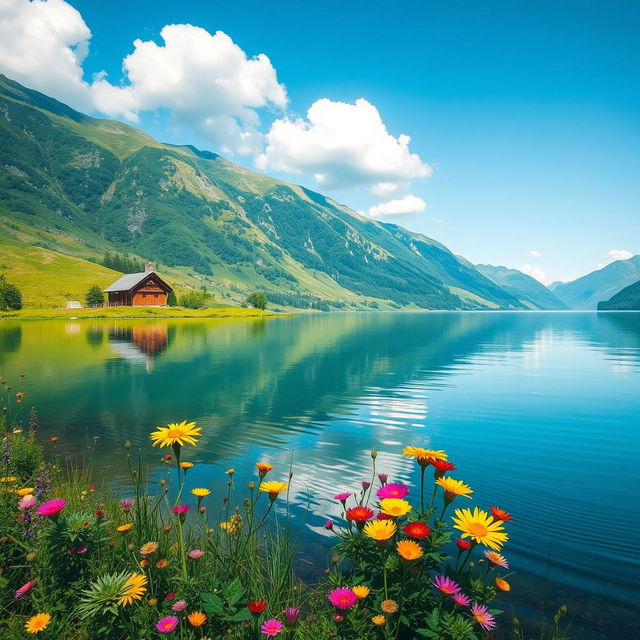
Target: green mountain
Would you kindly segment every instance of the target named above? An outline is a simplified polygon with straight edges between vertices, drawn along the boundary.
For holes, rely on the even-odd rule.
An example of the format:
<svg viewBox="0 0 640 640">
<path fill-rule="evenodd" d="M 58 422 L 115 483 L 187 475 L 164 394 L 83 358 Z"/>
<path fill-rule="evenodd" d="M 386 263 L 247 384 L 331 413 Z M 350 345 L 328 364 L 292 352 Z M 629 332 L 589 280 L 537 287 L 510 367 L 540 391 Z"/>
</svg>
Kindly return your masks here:
<svg viewBox="0 0 640 640">
<path fill-rule="evenodd" d="M 211 152 L 159 143 L 143 132 L 120 122 L 88 117 L 51 98 L 0 75 L 0 231 L 13 240 L 92 260 L 108 249 L 127 252 L 155 262 L 231 302 L 241 302 L 250 290 L 264 288 L 275 305 L 330 308 L 520 309 L 525 307 L 519 300 L 432 239 L 391 224 L 371 220 L 315 192 L 247 170 Z"/>
<path fill-rule="evenodd" d="M 476 264 L 476 269 L 497 284 L 510 293 L 530 309 L 539 310 L 565 310 L 569 308 L 545 286 L 534 278 L 518 270 L 499 266 Z"/>
<path fill-rule="evenodd" d="M 608 300 L 599 302 L 597 308 L 599 310 L 640 310 L 640 280 L 624 288 Z"/>
<path fill-rule="evenodd" d="M 600 269 L 568 283 L 558 283 L 552 292 L 569 307 L 573 309 L 596 309 L 599 302 L 609 299 L 624 288 L 640 279 L 640 254 L 628 259 L 616 261 Z"/>
</svg>

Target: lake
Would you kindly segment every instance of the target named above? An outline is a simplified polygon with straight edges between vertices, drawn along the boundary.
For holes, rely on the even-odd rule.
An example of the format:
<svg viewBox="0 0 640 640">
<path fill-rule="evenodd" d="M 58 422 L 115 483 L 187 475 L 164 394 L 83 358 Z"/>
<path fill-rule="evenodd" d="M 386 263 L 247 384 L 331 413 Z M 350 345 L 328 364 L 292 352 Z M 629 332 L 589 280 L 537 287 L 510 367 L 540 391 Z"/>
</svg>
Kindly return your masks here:
<svg viewBox="0 0 640 640">
<path fill-rule="evenodd" d="M 340 513 L 333 494 L 358 487 L 370 465 L 370 449 L 378 450 L 378 470 L 414 486 L 419 480 L 416 464 L 400 453 L 409 444 L 446 449 L 458 469 L 454 476 L 471 485 L 478 506 L 498 505 L 514 515 L 505 552 L 513 569 L 512 592 L 498 603 L 508 621 L 512 607 L 522 619 L 539 619 L 548 578 L 549 613 L 562 604 L 569 606 L 573 633 L 584 640 L 620 640 L 640 636 L 638 613 L 639 573 L 640 323 L 639 313 L 470 312 L 397 314 L 316 314 L 258 320 L 74 321 L 0 321 L 0 375 L 11 380 L 25 372 L 25 406 L 38 405 L 42 436 L 59 436 L 59 451 L 88 452 L 97 435 L 96 462 L 113 478 L 124 473 L 123 440 L 142 448 L 153 472 L 161 470 L 159 451 L 150 448 L 148 434 L 155 426 L 187 418 L 204 427 L 200 446 L 188 453 L 196 464 L 187 477 L 193 485 L 219 488 L 208 500 L 221 500 L 227 466 L 235 467 L 238 480 L 260 459 L 277 465 L 272 479 L 284 479 L 293 464 L 293 496 L 310 510 L 303 521 L 302 507 L 295 514 L 306 530 L 301 571 L 312 578 L 323 569 L 329 543 L 321 524 Z"/>
</svg>

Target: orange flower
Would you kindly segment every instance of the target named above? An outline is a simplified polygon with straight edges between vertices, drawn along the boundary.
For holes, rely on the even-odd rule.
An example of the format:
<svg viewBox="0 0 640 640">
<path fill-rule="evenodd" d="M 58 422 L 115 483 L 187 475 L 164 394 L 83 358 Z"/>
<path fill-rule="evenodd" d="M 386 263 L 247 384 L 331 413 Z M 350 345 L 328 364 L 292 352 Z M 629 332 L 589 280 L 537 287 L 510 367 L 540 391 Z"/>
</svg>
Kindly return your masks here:
<svg viewBox="0 0 640 640">
<path fill-rule="evenodd" d="M 259 476 L 261 479 L 265 477 L 268 472 L 273 469 L 273 465 L 266 463 L 260 462 L 255 464 L 258 470 L 259 474 Z"/>
<path fill-rule="evenodd" d="M 119 532 L 127 532 L 131 530 L 134 524 L 130 523 L 126 523 L 124 524 L 119 526 L 115 529 Z"/>
<path fill-rule="evenodd" d="M 404 540 L 396 542 L 397 551 L 402 558 L 408 561 L 412 561 L 418 559 L 424 555 L 424 552 L 418 543 L 412 540 Z"/>
<path fill-rule="evenodd" d="M 195 627 L 199 627 L 203 625 L 206 621 L 207 617 L 204 613 L 200 612 L 193 612 L 187 616 L 187 619 L 191 625 L 191 626 Z"/>
<path fill-rule="evenodd" d="M 507 581 L 499 577 L 495 579 L 495 584 L 498 589 L 505 592 L 510 590 L 511 589 L 510 585 Z"/>
<path fill-rule="evenodd" d="M 156 568 L 161 569 L 166 568 L 168 564 L 168 560 L 164 559 L 163 559 L 156 561 L 155 566 Z"/>
</svg>

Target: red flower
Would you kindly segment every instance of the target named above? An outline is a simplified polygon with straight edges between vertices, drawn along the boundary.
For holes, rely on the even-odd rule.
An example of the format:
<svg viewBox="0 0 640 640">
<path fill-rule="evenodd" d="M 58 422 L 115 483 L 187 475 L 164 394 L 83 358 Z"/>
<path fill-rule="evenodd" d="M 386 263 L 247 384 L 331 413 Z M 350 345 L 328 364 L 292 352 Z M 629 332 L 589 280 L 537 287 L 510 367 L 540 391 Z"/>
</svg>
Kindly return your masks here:
<svg viewBox="0 0 640 640">
<path fill-rule="evenodd" d="M 382 520 L 391 519 L 392 515 L 391 517 L 390 515 L 380 512 L 376 515 L 376 520 Z"/>
<path fill-rule="evenodd" d="M 341 623 L 343 620 L 343 616 L 340 614 L 336 613 L 333 617 L 334 622 L 339 623 Z"/>
<path fill-rule="evenodd" d="M 347 509 L 346 514 L 347 520 L 352 520 L 358 522 L 364 522 L 368 520 L 373 517 L 374 513 L 371 509 L 361 506 L 356 507 Z"/>
<path fill-rule="evenodd" d="M 247 603 L 246 605 L 250 612 L 256 615 L 260 614 L 267 608 L 267 603 L 259 600 L 255 600 Z"/>
<path fill-rule="evenodd" d="M 421 522 L 410 522 L 404 526 L 402 530 L 405 534 L 411 538 L 419 539 L 428 537 L 430 535 L 431 531 L 429 526 Z"/>
<path fill-rule="evenodd" d="M 509 513 L 497 507 L 491 506 L 491 511 L 493 515 L 497 520 L 505 521 L 511 521 L 512 518 Z"/>
<path fill-rule="evenodd" d="M 446 460 L 438 459 L 434 459 L 432 458 L 428 460 L 430 464 L 439 471 L 443 472 L 452 471 L 456 469 L 454 464 Z"/>
<path fill-rule="evenodd" d="M 469 541 L 462 539 L 458 539 L 455 541 L 458 548 L 463 551 L 465 550 L 469 550 L 471 548 L 471 544 Z"/>
</svg>

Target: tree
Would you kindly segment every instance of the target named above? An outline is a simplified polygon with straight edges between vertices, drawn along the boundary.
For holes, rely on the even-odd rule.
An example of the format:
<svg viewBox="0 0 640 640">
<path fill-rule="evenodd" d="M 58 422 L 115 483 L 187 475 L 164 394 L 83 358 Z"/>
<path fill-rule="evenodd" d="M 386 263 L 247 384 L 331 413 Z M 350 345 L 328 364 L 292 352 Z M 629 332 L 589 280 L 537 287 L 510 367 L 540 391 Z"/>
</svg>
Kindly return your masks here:
<svg viewBox="0 0 640 640">
<path fill-rule="evenodd" d="M 103 305 L 105 300 L 104 295 L 102 291 L 99 286 L 94 284 L 89 289 L 85 297 L 85 302 L 88 307 L 98 307 Z"/>
<path fill-rule="evenodd" d="M 178 304 L 177 298 L 175 293 L 172 289 L 168 294 L 167 299 L 167 305 L 170 306 L 177 306 Z"/>
<path fill-rule="evenodd" d="M 22 295 L 19 289 L 14 285 L 7 282 L 4 276 L 0 275 L 0 310 L 4 311 L 13 310 L 20 310 L 22 307 Z"/>
<path fill-rule="evenodd" d="M 202 291 L 191 291 L 181 296 L 180 297 L 179 302 L 180 306 L 187 308 L 196 309 L 201 309 L 206 307 L 206 303 L 209 296 L 206 292 Z"/>
<path fill-rule="evenodd" d="M 247 303 L 258 309 L 265 310 L 267 306 L 268 302 L 267 295 L 261 291 L 257 291 L 250 294 L 247 298 Z"/>
</svg>

